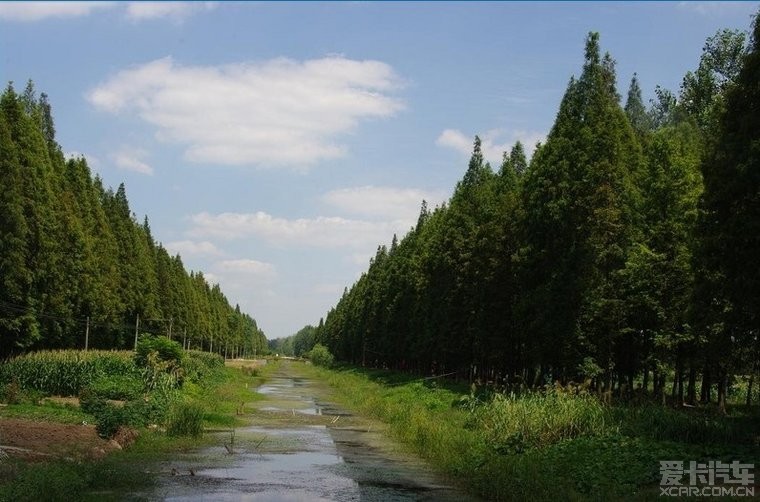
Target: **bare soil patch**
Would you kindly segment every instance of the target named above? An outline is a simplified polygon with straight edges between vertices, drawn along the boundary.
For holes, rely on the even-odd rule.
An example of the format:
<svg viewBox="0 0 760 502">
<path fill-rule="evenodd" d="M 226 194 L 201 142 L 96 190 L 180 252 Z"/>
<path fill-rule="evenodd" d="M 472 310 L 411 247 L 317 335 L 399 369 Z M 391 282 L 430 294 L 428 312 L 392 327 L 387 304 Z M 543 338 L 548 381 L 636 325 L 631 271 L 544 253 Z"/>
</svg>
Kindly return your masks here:
<svg viewBox="0 0 760 502">
<path fill-rule="evenodd" d="M 65 424 L 46 422 L 39 422 L 17 419 L 0 419 L 0 450 L 10 457 L 31 461 L 41 461 L 53 458 L 87 458 L 94 459 L 101 458 L 109 452 L 122 448 L 116 440 L 105 440 L 99 437 L 94 425 L 74 424 Z M 123 438 L 132 437 L 127 433 L 123 433 Z"/>
</svg>

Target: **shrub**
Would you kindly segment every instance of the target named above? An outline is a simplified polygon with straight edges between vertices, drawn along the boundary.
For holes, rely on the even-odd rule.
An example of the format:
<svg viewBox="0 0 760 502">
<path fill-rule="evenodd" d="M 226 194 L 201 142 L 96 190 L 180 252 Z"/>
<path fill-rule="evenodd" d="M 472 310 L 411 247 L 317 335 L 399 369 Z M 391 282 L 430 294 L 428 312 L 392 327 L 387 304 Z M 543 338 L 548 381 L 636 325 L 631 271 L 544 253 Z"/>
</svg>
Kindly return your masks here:
<svg viewBox="0 0 760 502">
<path fill-rule="evenodd" d="M 19 404 L 21 401 L 21 390 L 18 381 L 14 380 L 0 387 L 0 401 L 9 404 Z"/>
<path fill-rule="evenodd" d="M 201 437 L 203 430 L 203 410 L 201 406 L 191 403 L 180 402 L 175 404 L 170 411 L 167 423 L 167 433 L 171 436 L 180 436 Z"/>
<path fill-rule="evenodd" d="M 100 436 L 107 439 L 113 437 L 121 426 L 129 424 L 129 415 L 125 409 L 121 407 L 115 406 L 109 403 L 104 403 L 103 407 L 99 409 L 95 415 L 96 419 L 96 430 Z"/>
<path fill-rule="evenodd" d="M 334 359 L 333 355 L 329 352 L 328 348 L 321 344 L 317 344 L 312 348 L 313 349 L 304 355 L 315 364 L 320 366 L 329 367 L 333 365 Z"/>
<path fill-rule="evenodd" d="M 188 351 L 183 362 L 183 374 L 185 379 L 195 383 L 199 383 L 221 371 L 224 367 L 224 361 L 222 357 L 217 354 L 213 354 L 197 351 Z"/>
<path fill-rule="evenodd" d="M 137 344 L 134 359 L 137 366 L 141 368 L 145 389 L 149 391 L 160 389 L 166 390 L 180 386 L 182 382 L 183 372 L 182 365 L 184 353 L 180 344 L 163 337 L 154 337 L 147 335 L 142 335 Z"/>
<path fill-rule="evenodd" d="M 89 389 L 84 389 L 79 396 L 80 406 L 81 410 L 92 415 L 96 416 L 107 406 L 106 400 L 104 397 Z"/>
<path fill-rule="evenodd" d="M 153 336 L 142 334 L 138 341 L 135 352 L 135 362 L 138 367 L 146 367 L 149 363 L 149 354 L 156 352 L 158 361 L 168 362 L 170 366 L 177 367 L 181 366 L 183 358 L 183 351 L 182 346 L 178 343 L 162 336 Z"/>
</svg>

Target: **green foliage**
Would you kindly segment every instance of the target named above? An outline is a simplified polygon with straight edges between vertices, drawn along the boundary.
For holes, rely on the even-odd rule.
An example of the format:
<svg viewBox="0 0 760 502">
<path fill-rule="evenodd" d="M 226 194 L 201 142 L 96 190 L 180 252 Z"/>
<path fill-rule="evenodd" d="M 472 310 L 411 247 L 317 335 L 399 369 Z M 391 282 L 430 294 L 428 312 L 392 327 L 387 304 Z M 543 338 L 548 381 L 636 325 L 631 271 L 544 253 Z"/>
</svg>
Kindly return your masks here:
<svg viewBox="0 0 760 502">
<path fill-rule="evenodd" d="M 138 367 L 144 368 L 148 366 L 151 353 L 157 353 L 156 362 L 167 362 L 169 367 L 176 368 L 181 366 L 184 355 L 182 346 L 177 342 L 161 336 L 154 337 L 149 335 L 143 334 L 139 339 L 135 351 L 135 362 Z"/>
<path fill-rule="evenodd" d="M 133 361 L 131 352 L 93 351 L 45 351 L 29 353 L 12 359 L 0 365 L 0 382 L 16 381 L 22 389 L 32 389 L 48 394 L 66 396 L 75 396 L 83 389 L 105 377 L 114 376 L 135 376 L 139 374 Z"/>
<path fill-rule="evenodd" d="M 167 433 L 171 436 L 187 436 L 196 438 L 201 436 L 203 432 L 203 424 L 204 412 L 203 407 L 195 403 L 177 402 L 171 409 L 168 416 L 167 427 Z"/>
<path fill-rule="evenodd" d="M 77 407 L 72 404 L 62 404 L 45 400 L 41 402 L 24 402 L 14 405 L 8 405 L 0 408 L 0 417 L 5 418 L 19 418 L 27 420 L 50 422 L 73 424 L 82 424 L 83 422 L 94 423 L 93 416 Z"/>
<path fill-rule="evenodd" d="M 334 361 L 334 357 L 326 347 L 320 344 L 316 344 L 305 356 L 315 364 L 320 366 L 329 367 L 333 365 Z"/>
<path fill-rule="evenodd" d="M 187 272 L 179 256 L 172 256 L 154 240 L 147 217 L 138 223 L 130 207 L 123 183 L 115 189 L 104 187 L 101 179 L 92 173 L 85 158 L 66 159 L 61 148 L 56 142 L 51 106 L 45 94 L 38 95 L 30 81 L 23 93 L 19 95 L 10 84 L 0 96 L 0 169 L 4 178 L 0 191 L 0 319 L 0 358 L 32 350 L 82 347 L 85 324 L 89 327 L 90 343 L 100 348 L 120 349 L 131 348 L 131 337 L 125 334 L 124 325 L 133 325 L 139 315 L 144 331 L 164 334 L 171 326 L 190 346 L 235 356 L 266 352 L 266 339 L 254 319 L 229 302 L 218 286 L 211 286 L 200 272 Z"/>
<path fill-rule="evenodd" d="M 134 400 L 140 397 L 143 392 L 143 381 L 134 375 L 110 375 L 99 378 L 86 388 L 95 394 L 111 400 Z"/>
<path fill-rule="evenodd" d="M 469 425 L 480 430 L 484 435 L 488 444 L 500 453 L 521 453 L 531 448 L 543 448 L 561 441 L 578 437 L 598 435 L 610 430 L 611 417 L 609 411 L 596 398 L 586 394 L 574 395 L 559 391 L 552 390 L 545 393 L 534 393 L 522 396 L 495 394 L 488 403 L 473 409 Z"/>
<path fill-rule="evenodd" d="M 224 361 L 221 356 L 198 351 L 188 351 L 185 355 L 182 365 L 184 377 L 185 380 L 196 383 L 201 383 L 218 375 L 224 369 Z"/>
<path fill-rule="evenodd" d="M 167 390 L 175 388 L 181 385 L 184 372 L 182 365 L 184 358 L 183 350 L 180 344 L 163 337 L 154 337 L 143 335 L 138 342 L 135 354 L 135 364 L 141 368 L 145 389 L 149 391 L 158 390 Z"/>
<path fill-rule="evenodd" d="M 121 426 L 128 425 L 130 417 L 126 410 L 122 407 L 107 403 L 103 403 L 105 404 L 94 413 L 96 417 L 96 430 L 100 436 L 107 439 L 113 437 Z"/>
<path fill-rule="evenodd" d="M 760 458 L 757 442 L 757 421 L 748 417 L 728 416 L 695 410 L 675 410 L 652 405 L 639 407 L 602 404 L 596 397 L 574 389 L 555 388 L 518 395 L 470 391 L 464 398 L 459 387 L 454 390 L 428 384 L 397 373 L 353 369 L 331 370 L 315 368 L 307 370 L 329 381 L 339 400 L 352 408 L 380 419 L 389 424 L 391 433 L 416 452 L 452 477 L 463 480 L 476 492 L 488 500 L 600 500 L 646 498 L 659 482 L 659 461 L 665 459 L 706 461 L 739 459 L 756 463 Z"/>
</svg>

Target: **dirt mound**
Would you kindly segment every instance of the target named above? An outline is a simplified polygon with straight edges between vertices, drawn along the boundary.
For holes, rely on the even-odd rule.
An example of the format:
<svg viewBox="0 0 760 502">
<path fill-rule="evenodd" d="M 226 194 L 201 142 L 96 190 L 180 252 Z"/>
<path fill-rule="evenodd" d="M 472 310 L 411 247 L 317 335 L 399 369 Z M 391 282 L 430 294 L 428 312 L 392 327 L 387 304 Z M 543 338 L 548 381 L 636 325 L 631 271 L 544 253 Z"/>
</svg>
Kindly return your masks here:
<svg viewBox="0 0 760 502">
<path fill-rule="evenodd" d="M 12 457 L 33 461 L 39 461 L 54 458 L 101 458 L 111 451 L 118 449 L 116 445 L 99 437 L 94 425 L 61 424 L 48 422 L 39 422 L 17 419 L 0 419 L 0 450 Z"/>
</svg>

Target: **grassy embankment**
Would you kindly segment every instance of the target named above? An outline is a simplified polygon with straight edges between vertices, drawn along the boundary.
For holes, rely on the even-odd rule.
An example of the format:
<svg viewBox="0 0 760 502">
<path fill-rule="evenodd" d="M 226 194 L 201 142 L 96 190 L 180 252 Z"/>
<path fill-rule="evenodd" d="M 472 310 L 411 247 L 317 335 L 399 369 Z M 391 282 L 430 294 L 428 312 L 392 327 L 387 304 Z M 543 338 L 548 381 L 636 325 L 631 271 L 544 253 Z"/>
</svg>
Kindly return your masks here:
<svg viewBox="0 0 760 502">
<path fill-rule="evenodd" d="M 333 370 L 304 365 L 303 371 L 328 381 L 335 389 L 337 400 L 348 407 L 386 422 L 395 437 L 455 481 L 489 500 L 530 500 L 647 499 L 659 497 L 659 460 L 705 461 L 709 460 L 740 461 L 760 464 L 760 421 L 757 410 L 735 405 L 726 418 L 709 409 L 678 410 L 651 404 L 633 406 L 604 404 L 591 395 L 560 389 L 520 396 L 495 394 L 485 395 L 455 386 L 441 387 L 433 380 L 419 381 L 408 376 L 386 372 L 346 368 Z"/>
<path fill-rule="evenodd" d="M 0 500 L 121 500 L 126 493 L 148 489 L 153 482 L 145 467 L 173 452 L 203 445 L 202 429 L 228 428 L 245 423 L 238 414 L 241 404 L 256 400 L 258 395 L 250 390 L 261 383 L 269 368 L 252 371 L 250 367 L 226 367 L 220 357 L 202 353 L 179 354 L 176 362 L 160 358 L 156 349 L 144 364 L 131 352 L 66 351 L 33 353 L 4 363 L 0 369 L 0 418 L 17 418 L 68 424 L 95 423 L 101 436 L 109 437 L 122 425 L 138 429 L 140 434 L 135 443 L 126 449 L 115 452 L 100 460 L 85 458 L 29 463 L 5 459 L 0 460 Z M 47 396 L 78 396 L 79 400 L 65 404 Z"/>
</svg>

